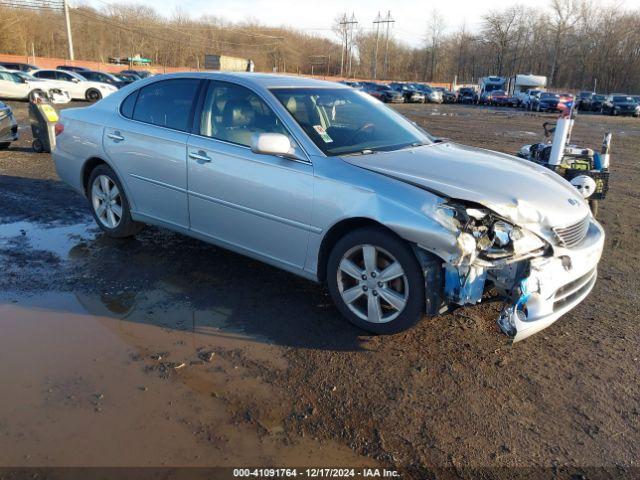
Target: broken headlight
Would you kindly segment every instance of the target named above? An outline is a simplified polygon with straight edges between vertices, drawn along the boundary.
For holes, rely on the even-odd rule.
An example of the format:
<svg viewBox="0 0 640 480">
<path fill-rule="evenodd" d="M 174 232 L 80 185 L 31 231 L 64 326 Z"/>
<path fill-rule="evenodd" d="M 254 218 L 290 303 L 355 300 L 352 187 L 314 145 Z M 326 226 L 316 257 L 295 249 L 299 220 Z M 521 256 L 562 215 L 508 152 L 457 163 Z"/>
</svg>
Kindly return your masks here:
<svg viewBox="0 0 640 480">
<path fill-rule="evenodd" d="M 542 249 L 546 246 L 545 242 L 533 233 L 521 227 L 513 225 L 490 210 L 480 206 L 471 206 L 454 203 L 447 203 L 439 206 L 436 211 L 436 217 L 439 223 L 457 234 L 457 246 L 460 252 L 457 264 L 471 264 L 477 259 L 488 262 L 516 260 L 523 256 Z"/>
</svg>

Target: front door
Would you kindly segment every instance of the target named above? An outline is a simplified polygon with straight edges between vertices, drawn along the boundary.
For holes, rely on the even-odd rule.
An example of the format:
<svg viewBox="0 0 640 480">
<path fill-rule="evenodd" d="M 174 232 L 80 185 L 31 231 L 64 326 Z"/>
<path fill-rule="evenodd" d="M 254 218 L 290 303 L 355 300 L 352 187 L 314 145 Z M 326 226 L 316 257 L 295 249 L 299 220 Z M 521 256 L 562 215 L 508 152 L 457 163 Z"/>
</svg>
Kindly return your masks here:
<svg viewBox="0 0 640 480">
<path fill-rule="evenodd" d="M 254 154 L 249 147 L 253 133 L 288 133 L 276 115 L 258 95 L 243 86 L 231 83 L 211 81 L 204 97 L 202 111 L 197 120 L 197 134 L 190 137 L 188 147 L 188 173 L 189 207 L 192 230 L 238 249 L 293 268 L 302 268 L 305 261 L 310 225 L 313 194 L 313 168 L 310 162 L 292 160 L 270 155 Z"/>
</svg>

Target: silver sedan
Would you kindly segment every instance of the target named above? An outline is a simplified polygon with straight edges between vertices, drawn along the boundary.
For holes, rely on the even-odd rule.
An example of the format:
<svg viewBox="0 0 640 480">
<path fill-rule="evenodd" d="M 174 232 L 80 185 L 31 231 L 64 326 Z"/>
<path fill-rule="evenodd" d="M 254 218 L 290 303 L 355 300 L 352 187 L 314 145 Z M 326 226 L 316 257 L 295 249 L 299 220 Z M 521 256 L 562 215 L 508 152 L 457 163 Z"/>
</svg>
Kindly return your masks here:
<svg viewBox="0 0 640 480">
<path fill-rule="evenodd" d="M 464 146 L 434 138 L 395 111 L 363 93 L 343 85 L 309 79 L 259 74 L 185 73 L 152 77 L 135 83 L 86 108 L 62 111 L 54 159 L 60 177 L 88 198 L 97 223 L 111 237 L 133 236 L 147 224 L 168 228 L 263 261 L 315 281 L 325 283 L 341 313 L 358 326 L 375 333 L 395 333 L 414 325 L 424 314 L 435 315 L 451 307 L 478 303 L 489 290 L 503 297 L 505 305 L 497 320 L 502 331 L 517 341 L 545 328 L 584 299 L 593 287 L 604 240 L 603 230 L 591 215 L 588 205 L 571 185 L 550 170 L 511 156 Z"/>
</svg>

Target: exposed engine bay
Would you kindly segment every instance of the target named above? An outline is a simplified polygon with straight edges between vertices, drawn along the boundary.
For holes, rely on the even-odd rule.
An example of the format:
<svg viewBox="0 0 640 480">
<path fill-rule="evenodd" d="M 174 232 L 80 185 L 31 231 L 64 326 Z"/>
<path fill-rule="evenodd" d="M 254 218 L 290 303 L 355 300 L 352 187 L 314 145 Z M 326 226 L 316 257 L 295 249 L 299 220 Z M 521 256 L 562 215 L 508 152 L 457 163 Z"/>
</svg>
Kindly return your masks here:
<svg viewBox="0 0 640 480">
<path fill-rule="evenodd" d="M 524 338 L 550 324 L 568 309 L 561 311 L 559 292 L 572 300 L 581 295 L 585 296 L 595 281 L 595 266 L 602 250 L 601 236 L 593 234 L 593 245 L 589 244 L 588 237 L 592 229 L 597 233 L 598 226 L 588 216 L 579 226 L 582 230 L 571 234 L 576 244 L 585 241 L 587 249 L 593 250 L 585 259 L 581 252 L 559 256 L 550 243 L 524 228 L 515 225 L 489 209 L 472 203 L 456 201 L 447 203 L 439 209 L 440 221 L 453 231 L 457 231 L 457 245 L 460 252 L 459 257 L 444 265 L 443 294 L 442 309 L 479 303 L 487 292 L 493 289 L 504 301 L 504 307 L 497 320 L 498 325 L 505 334 L 516 341 Z M 540 319 L 544 325 L 534 325 Z M 577 273 L 579 281 L 574 280 Z M 567 291 L 561 290 L 568 285 Z"/>
</svg>

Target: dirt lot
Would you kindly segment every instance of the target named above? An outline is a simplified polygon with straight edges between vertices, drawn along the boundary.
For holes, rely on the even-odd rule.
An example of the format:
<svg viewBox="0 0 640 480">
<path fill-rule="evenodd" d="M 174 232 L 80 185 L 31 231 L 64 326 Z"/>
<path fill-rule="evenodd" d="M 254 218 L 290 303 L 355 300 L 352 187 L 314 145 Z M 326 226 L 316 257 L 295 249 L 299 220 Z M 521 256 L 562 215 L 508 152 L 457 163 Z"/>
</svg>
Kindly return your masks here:
<svg viewBox="0 0 640 480">
<path fill-rule="evenodd" d="M 640 217 L 640 120 L 583 115 L 575 127 L 574 140 L 597 146 L 606 130 L 613 131 L 612 189 L 599 214 L 608 235 L 598 283 L 586 301 L 547 330 L 511 347 L 494 324 L 500 304 L 481 305 L 426 320 L 409 332 L 391 337 L 372 337 L 343 321 L 322 288 L 282 271 L 171 232 L 150 227 L 132 241 L 107 240 L 93 224 L 85 201 L 58 181 L 49 155 L 31 153 L 25 103 L 11 103 L 20 121 L 22 140 L 0 156 L 0 466 L 99 466 L 380 465 L 401 468 L 406 478 L 547 477 L 580 474 L 590 478 L 636 478 L 640 471 L 640 297 Z M 432 133 L 468 144 L 511 153 L 541 137 L 543 116 L 516 111 L 459 106 L 414 105 L 397 107 Z"/>
</svg>

